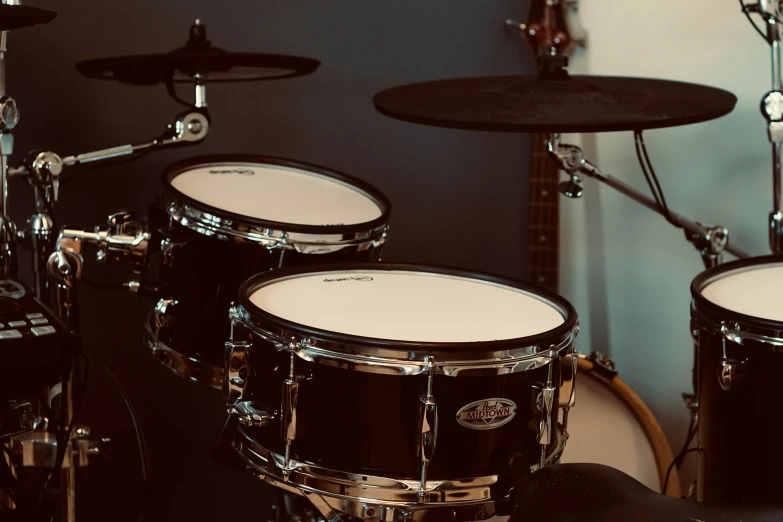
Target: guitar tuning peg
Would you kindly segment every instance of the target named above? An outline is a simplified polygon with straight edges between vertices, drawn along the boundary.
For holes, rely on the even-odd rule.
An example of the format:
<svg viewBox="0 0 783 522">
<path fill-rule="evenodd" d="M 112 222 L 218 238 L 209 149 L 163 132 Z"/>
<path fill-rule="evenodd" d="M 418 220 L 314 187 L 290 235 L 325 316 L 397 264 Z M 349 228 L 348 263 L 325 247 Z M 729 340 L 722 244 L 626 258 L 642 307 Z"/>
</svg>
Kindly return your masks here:
<svg viewBox="0 0 783 522">
<path fill-rule="evenodd" d="M 513 27 L 522 31 L 525 31 L 527 28 L 526 24 L 520 22 L 516 20 L 510 19 L 506 19 L 504 23 L 508 27 Z"/>
</svg>

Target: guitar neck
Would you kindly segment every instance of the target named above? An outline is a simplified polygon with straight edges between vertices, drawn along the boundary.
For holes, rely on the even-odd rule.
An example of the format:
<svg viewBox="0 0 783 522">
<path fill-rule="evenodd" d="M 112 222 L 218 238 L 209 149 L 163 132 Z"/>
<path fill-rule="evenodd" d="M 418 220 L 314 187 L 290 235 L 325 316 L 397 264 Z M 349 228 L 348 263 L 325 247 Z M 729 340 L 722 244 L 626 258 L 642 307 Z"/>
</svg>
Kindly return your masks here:
<svg viewBox="0 0 783 522">
<path fill-rule="evenodd" d="M 559 284 L 559 215 L 558 168 L 549 156 L 547 149 L 547 134 L 533 134 L 532 139 L 530 181 L 529 190 L 529 209 L 527 230 L 526 269 L 526 279 L 532 283 L 557 293 Z"/>
</svg>

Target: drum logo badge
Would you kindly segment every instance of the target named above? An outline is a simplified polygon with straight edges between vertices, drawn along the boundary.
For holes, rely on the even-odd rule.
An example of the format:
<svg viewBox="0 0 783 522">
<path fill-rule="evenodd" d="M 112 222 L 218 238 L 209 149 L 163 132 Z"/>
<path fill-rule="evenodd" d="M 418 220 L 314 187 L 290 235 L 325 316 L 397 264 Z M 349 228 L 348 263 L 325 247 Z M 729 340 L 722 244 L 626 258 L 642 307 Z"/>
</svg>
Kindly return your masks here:
<svg viewBox="0 0 783 522">
<path fill-rule="evenodd" d="M 515 415 L 517 410 L 516 404 L 510 400 L 501 398 L 491 398 L 473 402 L 462 407 L 457 413 L 456 418 L 458 423 L 467 428 L 478 430 L 487 430 L 500 427 L 511 421 Z"/>
<path fill-rule="evenodd" d="M 331 283 L 332 282 L 356 281 L 372 281 L 375 279 L 370 276 L 348 276 L 350 277 L 334 278 L 331 279 L 329 278 L 324 279 L 323 282 Z"/>
<path fill-rule="evenodd" d="M 252 176 L 256 173 L 251 169 L 231 168 L 226 168 L 224 169 L 210 169 L 208 173 L 213 175 L 218 174 L 235 174 L 247 176 Z"/>
</svg>

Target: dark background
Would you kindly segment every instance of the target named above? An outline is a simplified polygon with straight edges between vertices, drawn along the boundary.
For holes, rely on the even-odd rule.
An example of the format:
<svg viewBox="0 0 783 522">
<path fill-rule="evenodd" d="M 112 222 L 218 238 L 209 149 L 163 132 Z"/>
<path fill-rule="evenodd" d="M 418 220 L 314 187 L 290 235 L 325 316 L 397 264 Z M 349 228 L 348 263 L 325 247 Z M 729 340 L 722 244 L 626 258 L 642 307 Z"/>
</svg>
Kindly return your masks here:
<svg viewBox="0 0 783 522">
<path fill-rule="evenodd" d="M 73 178 L 63 186 L 56 214 L 60 224 L 97 225 L 118 208 L 144 210 L 158 191 L 160 171 L 174 160 L 198 155 L 237 152 L 290 157 L 343 171 L 379 187 L 393 202 L 392 235 L 383 254 L 386 260 L 444 264 L 520 277 L 523 273 L 529 150 L 528 136 L 435 129 L 391 120 L 375 113 L 370 99 L 375 92 L 394 85 L 448 77 L 529 72 L 532 60 L 515 32 L 503 26 L 504 19 L 524 17 L 525 3 L 508 0 L 351 1 L 153 0 L 122 2 L 111 0 L 38 1 L 34 5 L 60 13 L 52 24 L 13 32 L 9 37 L 8 90 L 19 102 L 22 120 L 16 131 L 16 160 L 33 148 L 47 148 L 64 155 L 144 140 L 158 135 L 180 109 L 161 87 L 137 87 L 81 78 L 72 65 L 85 58 L 166 51 L 184 45 L 190 25 L 197 16 L 206 24 L 212 43 L 228 50 L 287 53 L 316 57 L 324 63 L 314 75 L 292 80 L 209 86 L 208 101 L 213 123 L 208 139 L 198 146 L 152 154 L 132 163 L 73 168 L 65 173 Z M 85 288 L 82 297 L 82 325 L 86 347 L 108 361 L 124 382 L 142 419 L 151 452 L 151 491 L 147 520 L 265 520 L 273 495 L 260 481 L 214 462 L 208 455 L 225 418 L 221 394 L 180 380 L 152 362 L 141 344 L 141 320 L 148 303 L 129 293 Z M 130 421 L 115 387 L 98 365 L 94 363 L 81 419 L 97 436 L 112 436 L 114 451 L 107 459 L 94 459 L 78 483 L 79 520 L 135 521 L 142 504 L 139 461 Z M 16 181 L 11 185 L 11 214 L 21 225 L 29 214 L 30 190 Z"/>
</svg>

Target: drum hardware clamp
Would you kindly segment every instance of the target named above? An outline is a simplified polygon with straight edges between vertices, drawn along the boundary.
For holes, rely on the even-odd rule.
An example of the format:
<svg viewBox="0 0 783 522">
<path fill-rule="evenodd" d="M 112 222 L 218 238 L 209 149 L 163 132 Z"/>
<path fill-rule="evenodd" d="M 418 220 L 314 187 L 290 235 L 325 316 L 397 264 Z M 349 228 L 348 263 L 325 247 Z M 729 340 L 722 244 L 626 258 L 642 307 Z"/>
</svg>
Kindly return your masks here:
<svg viewBox="0 0 783 522">
<path fill-rule="evenodd" d="M 7 169 L 7 177 L 24 176 L 30 184 L 36 187 L 35 194 L 36 213 L 30 220 L 35 266 L 35 286 L 36 294 L 40 299 L 46 286 L 47 261 L 45 255 L 53 250 L 53 241 L 51 208 L 57 200 L 59 191 L 59 177 L 64 166 L 68 166 L 113 158 L 151 149 L 155 149 L 199 142 L 205 138 L 209 129 L 209 118 L 205 109 L 195 109 L 181 113 L 162 135 L 157 138 L 144 142 L 116 147 L 78 155 L 62 157 L 51 151 L 34 151 L 28 154 L 27 160 L 20 166 Z M 10 252 L 3 259 L 13 257 L 11 245 L 2 252 Z M 4 201 L 0 212 L 5 213 L 6 205 Z M 10 147 L 2 147 L 0 152 L 4 152 Z M 11 136 L 9 133 L 1 136 Z M 5 165 L 0 166 L 5 170 Z"/>
<path fill-rule="evenodd" d="M 53 469 L 56 465 L 58 454 L 58 446 L 56 436 L 49 431 L 48 420 L 44 418 L 38 418 L 33 429 L 11 437 L 9 446 L 11 462 L 18 468 L 28 468 L 32 467 L 48 469 Z M 95 441 L 90 439 L 90 429 L 84 426 L 75 426 L 63 458 L 63 469 L 88 466 L 90 456 L 95 456 L 103 454 L 108 450 L 111 441 L 108 437 Z"/>
<path fill-rule="evenodd" d="M 600 170 L 597 166 L 586 160 L 582 149 L 574 145 L 560 144 L 560 138 L 558 134 L 550 134 L 548 142 L 548 153 L 572 179 L 561 186 L 561 192 L 568 197 L 581 197 L 582 192 L 580 174 L 596 179 L 621 193 L 656 212 L 663 215 L 662 211 L 654 200 L 620 180 Z M 740 258 L 750 257 L 746 252 L 730 244 L 728 231 L 725 227 L 717 226 L 709 227 L 693 221 L 677 213 L 669 211 L 671 217 L 685 232 L 686 239 L 691 242 L 699 252 L 706 267 L 709 268 L 715 266 L 721 262 L 723 252 L 727 251 Z"/>
</svg>

